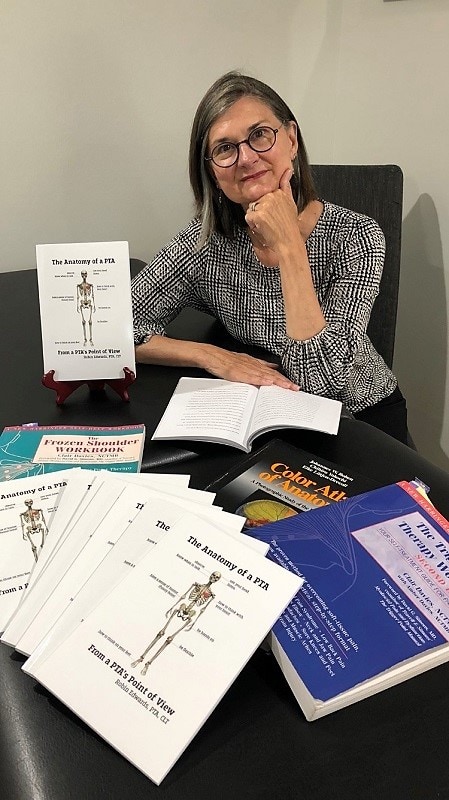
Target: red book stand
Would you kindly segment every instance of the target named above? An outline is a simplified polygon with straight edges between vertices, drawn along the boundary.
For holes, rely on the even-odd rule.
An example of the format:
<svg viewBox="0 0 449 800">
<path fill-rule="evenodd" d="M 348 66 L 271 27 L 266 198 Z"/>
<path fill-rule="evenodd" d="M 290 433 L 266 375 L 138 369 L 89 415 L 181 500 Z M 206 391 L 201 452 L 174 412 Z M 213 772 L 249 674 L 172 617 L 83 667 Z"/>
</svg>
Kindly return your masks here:
<svg viewBox="0 0 449 800">
<path fill-rule="evenodd" d="M 119 379 L 99 380 L 58 381 L 54 379 L 55 370 L 52 370 L 44 374 L 42 378 L 42 384 L 46 387 L 52 389 L 56 392 L 56 403 L 61 406 L 67 398 L 78 388 L 86 383 L 91 391 L 96 391 L 103 390 L 106 384 L 121 397 L 123 401 L 129 402 L 129 396 L 127 390 L 128 386 L 134 382 L 136 378 L 136 374 L 127 367 L 123 367 L 124 377 Z"/>
</svg>

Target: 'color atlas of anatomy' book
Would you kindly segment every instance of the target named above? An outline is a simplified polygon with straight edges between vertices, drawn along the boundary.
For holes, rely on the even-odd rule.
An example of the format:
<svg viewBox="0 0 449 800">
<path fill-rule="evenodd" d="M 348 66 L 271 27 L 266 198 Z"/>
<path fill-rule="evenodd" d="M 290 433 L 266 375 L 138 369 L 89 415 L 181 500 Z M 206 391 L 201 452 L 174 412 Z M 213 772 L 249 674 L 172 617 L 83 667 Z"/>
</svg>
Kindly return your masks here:
<svg viewBox="0 0 449 800">
<path fill-rule="evenodd" d="M 329 504 L 342 501 L 349 497 L 376 487 L 373 481 L 327 460 L 309 453 L 280 439 L 275 439 L 247 457 L 234 468 L 209 485 L 208 489 L 216 493 L 215 503 L 229 512 L 240 514 L 246 518 L 245 529 L 276 521 L 303 511 L 320 508 Z"/>
<path fill-rule="evenodd" d="M 414 676 L 449 659 L 449 523 L 410 483 L 402 482 L 371 491 L 316 510 L 314 514 L 303 514 L 250 530 L 250 534 L 270 544 L 269 557 L 305 578 L 305 584 L 273 628 L 270 646 L 307 720 L 316 719 Z"/>
<path fill-rule="evenodd" d="M 211 378 L 190 378 L 182 377 L 152 437 L 156 440 L 172 439 L 205 441 L 229 445 L 249 453 L 254 439 L 264 433 L 281 428 L 309 429 L 334 434 L 338 432 L 342 405 L 339 401 L 314 395 L 301 391 L 294 391 L 275 386 L 265 386 L 257 387 L 246 384 Z"/>
<path fill-rule="evenodd" d="M 0 435 L 0 480 L 7 480 L 41 474 L 74 467 L 111 470 L 121 472 L 139 472 L 145 439 L 145 426 L 141 424 L 130 426 L 108 427 L 76 426 L 40 426 L 30 425 L 5 427 Z"/>
<path fill-rule="evenodd" d="M 301 585 L 302 580 L 207 521 L 192 515 L 183 517 L 91 611 L 77 627 L 52 651 L 39 667 L 38 680 L 107 741 L 158 785 L 203 724 Z"/>
<path fill-rule="evenodd" d="M 132 329 L 132 316 L 128 242 L 94 242 L 90 243 L 45 244 L 36 246 L 37 271 L 43 348 L 44 373 L 54 372 L 54 380 L 62 381 L 123 378 L 125 367 L 135 373 L 135 359 Z"/>
</svg>

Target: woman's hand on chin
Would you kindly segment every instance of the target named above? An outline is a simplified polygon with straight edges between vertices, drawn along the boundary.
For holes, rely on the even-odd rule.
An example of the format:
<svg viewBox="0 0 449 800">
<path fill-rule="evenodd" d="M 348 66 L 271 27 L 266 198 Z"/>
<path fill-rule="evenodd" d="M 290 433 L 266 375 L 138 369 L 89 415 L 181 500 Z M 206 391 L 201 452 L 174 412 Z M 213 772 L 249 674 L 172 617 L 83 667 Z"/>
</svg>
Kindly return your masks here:
<svg viewBox="0 0 449 800">
<path fill-rule="evenodd" d="M 250 203 L 245 215 L 245 219 L 250 229 L 264 245 L 275 251 L 280 244 L 284 245 L 290 241 L 296 242 L 299 236 L 298 213 L 291 190 L 290 181 L 293 174 L 292 168 L 288 168 L 284 171 L 279 182 L 279 188 L 262 196 L 259 200 Z"/>
</svg>

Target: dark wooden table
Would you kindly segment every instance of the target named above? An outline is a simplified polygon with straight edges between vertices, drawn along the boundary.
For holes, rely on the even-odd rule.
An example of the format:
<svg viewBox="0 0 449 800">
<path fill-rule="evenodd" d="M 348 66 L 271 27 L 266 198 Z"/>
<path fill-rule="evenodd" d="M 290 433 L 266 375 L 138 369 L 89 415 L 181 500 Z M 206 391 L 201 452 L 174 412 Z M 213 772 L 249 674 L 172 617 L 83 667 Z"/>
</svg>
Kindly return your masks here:
<svg viewBox="0 0 449 800">
<path fill-rule="evenodd" d="M 174 800 L 202 800 L 232 798 L 244 800 L 341 800 L 378 800 L 383 797 L 402 800 L 449 800 L 449 763 L 446 742 L 449 731 L 449 665 L 443 665 L 405 683 L 313 723 L 306 722 L 273 657 L 258 650 L 160 787 L 154 785 L 19 668 L 24 658 L 0 644 L 0 800 L 140 800 L 159 797 Z M 0 426 L 25 423 L 115 425 L 144 422 L 150 437 L 181 374 L 200 375 L 199 371 L 138 366 L 137 380 L 130 388 L 130 403 L 124 403 L 108 389 L 92 394 L 82 386 L 59 408 L 52 391 L 41 386 L 42 362 L 36 275 L 32 270 L 0 274 L 0 359 L 2 378 L 0 401 Z M 430 486 L 432 499 L 445 516 L 449 517 L 449 476 L 411 450 L 364 423 L 343 418 L 338 437 L 302 432 L 284 431 L 281 436 L 303 448 L 385 483 L 419 476 Z M 193 443 L 184 445 L 153 443 L 148 439 L 144 455 L 144 470 L 190 473 L 191 485 L 200 489 L 243 457 L 241 453 L 227 447 Z M 213 338 L 219 334 L 212 320 L 187 312 L 173 326 L 172 335 Z"/>
</svg>

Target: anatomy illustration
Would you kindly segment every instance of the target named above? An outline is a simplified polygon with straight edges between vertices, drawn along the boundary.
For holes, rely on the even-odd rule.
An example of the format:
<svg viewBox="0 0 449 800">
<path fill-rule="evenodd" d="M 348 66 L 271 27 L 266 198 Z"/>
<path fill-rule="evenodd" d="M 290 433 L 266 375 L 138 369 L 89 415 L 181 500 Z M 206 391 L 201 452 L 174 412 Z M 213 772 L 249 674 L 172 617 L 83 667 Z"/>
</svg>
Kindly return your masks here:
<svg viewBox="0 0 449 800">
<path fill-rule="evenodd" d="M 20 517 L 23 539 L 28 540 L 31 546 L 35 561 L 37 561 L 39 553 L 43 546 L 48 530 L 42 509 L 33 509 L 33 499 L 25 499 L 26 511 L 22 512 Z"/>
<path fill-rule="evenodd" d="M 88 343 L 93 346 L 92 333 L 92 314 L 96 311 L 94 295 L 94 286 L 87 281 L 87 271 L 81 271 L 82 282 L 77 285 L 77 311 L 81 314 L 84 340 L 84 347 Z M 89 341 L 87 338 L 87 333 L 86 324 L 88 328 Z"/>
<path fill-rule="evenodd" d="M 133 662 L 131 666 L 136 667 L 143 661 L 147 654 L 165 635 L 168 627 L 173 623 L 173 633 L 169 634 L 163 643 L 150 659 L 146 661 L 140 673 L 145 675 L 150 665 L 174 639 L 182 631 L 187 632 L 192 629 L 194 622 L 197 622 L 215 596 L 211 589 L 212 584 L 218 581 L 222 575 L 218 572 L 213 572 L 206 583 L 200 584 L 195 582 L 188 589 L 165 614 L 167 621 L 138 659 Z M 181 620 L 179 626 L 174 628 L 177 620 Z"/>
</svg>

